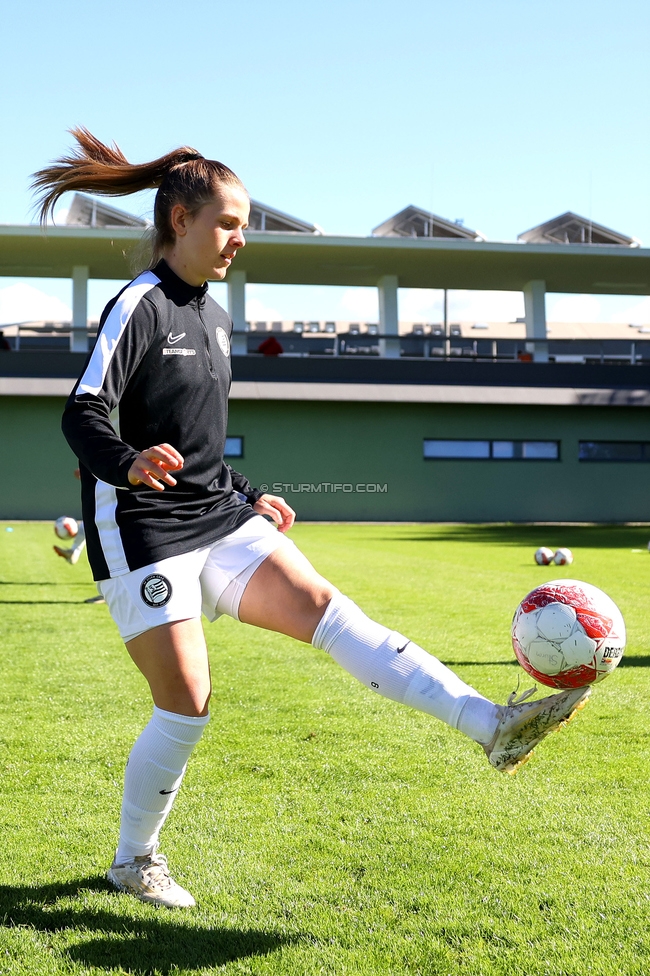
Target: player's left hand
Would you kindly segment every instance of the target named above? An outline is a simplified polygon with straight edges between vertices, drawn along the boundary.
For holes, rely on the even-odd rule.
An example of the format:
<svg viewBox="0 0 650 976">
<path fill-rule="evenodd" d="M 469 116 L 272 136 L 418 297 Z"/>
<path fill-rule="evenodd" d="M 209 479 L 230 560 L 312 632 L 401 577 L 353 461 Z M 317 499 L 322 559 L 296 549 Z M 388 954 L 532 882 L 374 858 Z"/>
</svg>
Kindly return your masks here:
<svg viewBox="0 0 650 976">
<path fill-rule="evenodd" d="M 294 523 L 296 514 L 283 498 L 269 494 L 265 494 L 252 506 L 258 514 L 270 516 L 276 524 L 279 531 L 284 533 L 288 531 Z"/>
</svg>

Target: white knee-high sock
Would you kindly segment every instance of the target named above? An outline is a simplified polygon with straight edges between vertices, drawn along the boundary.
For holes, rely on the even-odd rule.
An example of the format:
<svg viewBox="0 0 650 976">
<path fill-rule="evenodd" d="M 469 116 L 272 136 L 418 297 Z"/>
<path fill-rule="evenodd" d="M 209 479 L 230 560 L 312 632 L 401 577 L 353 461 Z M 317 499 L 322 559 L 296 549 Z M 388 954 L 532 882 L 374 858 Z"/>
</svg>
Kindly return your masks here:
<svg viewBox="0 0 650 976">
<path fill-rule="evenodd" d="M 159 833 L 170 810 L 182 781 L 190 754 L 201 736 L 210 716 L 192 717 L 166 711 L 154 706 L 152 718 L 133 746 L 126 768 L 124 794 L 121 813 L 120 837 L 115 861 L 120 864 L 134 857 L 149 854 L 157 844 Z"/>
<path fill-rule="evenodd" d="M 381 695 L 432 715 L 478 742 L 487 743 L 491 740 L 499 722 L 499 711 L 497 706 L 480 695 L 437 659 L 402 635 L 371 620 L 348 598 L 338 593 L 332 598 L 312 638 L 313 646 L 326 651 L 346 670 L 369 688 Z"/>
</svg>

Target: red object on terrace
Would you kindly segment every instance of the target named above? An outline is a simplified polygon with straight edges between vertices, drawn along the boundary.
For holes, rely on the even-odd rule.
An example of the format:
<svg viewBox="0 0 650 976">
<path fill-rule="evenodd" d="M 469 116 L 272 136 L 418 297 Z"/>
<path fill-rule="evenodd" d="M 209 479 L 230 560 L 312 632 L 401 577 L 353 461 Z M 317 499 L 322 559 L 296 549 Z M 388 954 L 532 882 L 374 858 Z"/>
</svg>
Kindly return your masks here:
<svg viewBox="0 0 650 976">
<path fill-rule="evenodd" d="M 283 353 L 283 348 L 281 344 L 275 336 L 270 336 L 261 342 L 258 348 L 258 352 L 259 352 L 266 356 L 276 356 Z"/>
</svg>

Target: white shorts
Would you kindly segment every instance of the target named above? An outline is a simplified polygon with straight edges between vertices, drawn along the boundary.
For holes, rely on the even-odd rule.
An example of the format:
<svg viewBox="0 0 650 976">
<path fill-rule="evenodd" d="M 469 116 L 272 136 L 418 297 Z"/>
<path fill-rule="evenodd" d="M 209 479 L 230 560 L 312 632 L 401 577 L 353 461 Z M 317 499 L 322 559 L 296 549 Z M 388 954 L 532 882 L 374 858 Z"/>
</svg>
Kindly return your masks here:
<svg viewBox="0 0 650 976">
<path fill-rule="evenodd" d="M 262 516 L 256 515 L 239 528 L 213 545 L 158 561 L 124 575 L 97 582 L 98 589 L 105 600 L 122 638 L 126 642 L 157 626 L 174 621 L 200 617 L 202 611 L 211 622 L 224 613 L 238 619 L 239 603 L 248 582 L 262 561 L 278 547 L 294 544 Z"/>
</svg>

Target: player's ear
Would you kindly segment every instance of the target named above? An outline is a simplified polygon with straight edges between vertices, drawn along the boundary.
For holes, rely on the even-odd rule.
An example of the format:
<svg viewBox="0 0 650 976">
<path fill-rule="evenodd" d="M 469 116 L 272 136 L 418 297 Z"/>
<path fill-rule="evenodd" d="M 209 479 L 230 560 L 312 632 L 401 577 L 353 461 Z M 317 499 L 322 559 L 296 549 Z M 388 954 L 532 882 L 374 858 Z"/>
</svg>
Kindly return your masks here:
<svg viewBox="0 0 650 976">
<path fill-rule="evenodd" d="M 192 218 L 186 207 L 177 202 L 171 209 L 169 218 L 171 227 L 177 237 L 182 237 L 186 236 Z"/>
</svg>

